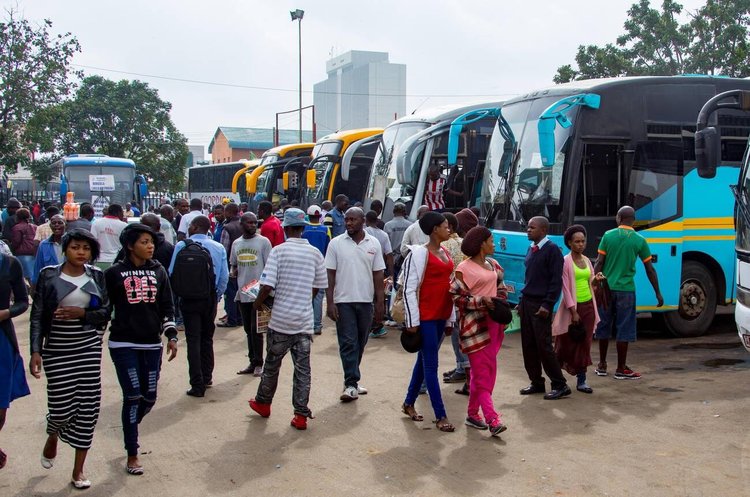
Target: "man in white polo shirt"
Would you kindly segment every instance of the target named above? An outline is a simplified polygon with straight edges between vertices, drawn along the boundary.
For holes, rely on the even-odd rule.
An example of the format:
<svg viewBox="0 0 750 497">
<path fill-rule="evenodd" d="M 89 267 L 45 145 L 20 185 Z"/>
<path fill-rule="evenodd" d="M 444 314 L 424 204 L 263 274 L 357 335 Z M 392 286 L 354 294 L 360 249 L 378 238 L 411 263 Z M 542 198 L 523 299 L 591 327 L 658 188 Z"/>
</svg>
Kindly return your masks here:
<svg viewBox="0 0 750 497">
<path fill-rule="evenodd" d="M 327 316 L 336 322 L 337 334 L 341 359 L 344 372 L 344 390 L 340 398 L 344 402 L 356 400 L 360 394 L 366 394 L 367 390 L 359 385 L 360 375 L 360 365 L 374 315 L 376 320 L 382 320 L 384 307 L 384 274 L 385 265 L 382 255 L 382 249 L 378 240 L 364 230 L 365 217 L 361 208 L 353 207 L 346 211 L 344 219 L 346 232 L 336 237 L 330 242 L 325 259 L 325 265 L 328 273 L 327 306 Z"/>
</svg>

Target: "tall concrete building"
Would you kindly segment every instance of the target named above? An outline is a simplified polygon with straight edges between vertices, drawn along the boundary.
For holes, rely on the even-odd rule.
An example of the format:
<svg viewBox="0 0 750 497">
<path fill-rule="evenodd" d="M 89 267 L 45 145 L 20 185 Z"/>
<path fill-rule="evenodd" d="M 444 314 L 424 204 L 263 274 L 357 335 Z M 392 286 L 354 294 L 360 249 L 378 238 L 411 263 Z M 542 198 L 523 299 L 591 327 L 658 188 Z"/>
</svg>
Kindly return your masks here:
<svg viewBox="0 0 750 497">
<path fill-rule="evenodd" d="M 340 130 L 369 127 L 384 127 L 397 118 L 406 115 L 406 65 L 390 63 L 388 52 L 350 51 L 327 61 L 326 66 L 328 78 L 314 85 L 314 100 L 317 129 L 320 136 Z"/>
</svg>

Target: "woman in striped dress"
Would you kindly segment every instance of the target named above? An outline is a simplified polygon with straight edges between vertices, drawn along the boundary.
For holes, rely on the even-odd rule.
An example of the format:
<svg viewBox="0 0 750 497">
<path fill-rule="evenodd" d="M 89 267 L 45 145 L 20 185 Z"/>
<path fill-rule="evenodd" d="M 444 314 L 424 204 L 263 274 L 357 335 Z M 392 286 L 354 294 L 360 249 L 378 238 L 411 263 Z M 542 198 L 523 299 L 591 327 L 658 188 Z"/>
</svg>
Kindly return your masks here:
<svg viewBox="0 0 750 497">
<path fill-rule="evenodd" d="M 53 468 L 59 439 L 76 449 L 71 483 L 77 488 L 88 488 L 92 484 L 84 475 L 83 468 L 87 453 L 92 443 L 94 429 L 98 418 L 101 394 L 101 372 L 102 334 L 110 315 L 110 307 L 106 291 L 103 272 L 91 264 L 99 254 L 99 244 L 89 231 L 75 228 L 63 236 L 62 245 L 65 262 L 57 266 L 44 268 L 39 276 L 33 303 L 30 321 L 31 335 L 31 351 L 30 372 L 36 378 L 40 378 L 43 363 L 47 382 L 48 405 L 47 426 L 48 437 L 42 453 L 41 462 L 45 469 Z"/>
</svg>

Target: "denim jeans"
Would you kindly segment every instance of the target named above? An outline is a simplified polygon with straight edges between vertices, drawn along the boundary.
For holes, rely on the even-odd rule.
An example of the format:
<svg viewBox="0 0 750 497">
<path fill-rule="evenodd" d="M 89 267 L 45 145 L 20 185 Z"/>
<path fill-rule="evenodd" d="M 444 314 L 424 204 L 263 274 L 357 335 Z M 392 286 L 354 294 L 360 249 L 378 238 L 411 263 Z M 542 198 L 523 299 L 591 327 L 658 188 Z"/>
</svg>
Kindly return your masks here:
<svg viewBox="0 0 750 497">
<path fill-rule="evenodd" d="M 445 327 L 445 320 L 421 321 L 419 331 L 422 336 L 422 345 L 420 350 L 417 354 L 417 359 L 413 369 L 404 404 L 413 406 L 419 394 L 422 384 L 426 383 L 429 396 L 435 415 L 435 419 L 440 419 L 446 417 L 446 413 L 442 398 L 438 376 L 438 353 Z"/>
<path fill-rule="evenodd" d="M 451 337 L 452 346 L 456 360 L 456 373 L 465 373 L 465 368 L 470 366 L 469 357 L 461 351 L 460 346 L 459 326 L 455 326 L 453 330 Z"/>
<path fill-rule="evenodd" d="M 312 304 L 313 306 L 314 324 L 313 328 L 315 332 L 322 330 L 322 315 L 323 301 L 325 294 L 325 289 L 320 289 L 316 295 L 313 299 Z"/>
<path fill-rule="evenodd" d="M 15 257 L 20 263 L 22 267 L 23 275 L 25 278 L 30 279 L 34 271 L 35 260 L 35 256 L 31 255 L 20 255 Z"/>
<path fill-rule="evenodd" d="M 269 329 L 267 339 L 267 352 L 263 370 L 263 374 L 257 391 L 256 400 L 263 404 L 271 404 L 273 400 L 278 384 L 278 377 L 283 358 L 290 350 L 294 367 L 292 401 L 295 414 L 311 417 L 312 413 L 308 407 L 311 382 L 310 356 L 311 352 L 312 336 L 306 333 L 301 333 L 290 335 L 277 332 Z"/>
<path fill-rule="evenodd" d="M 132 348 L 111 348 L 110 353 L 123 394 L 123 400 L 121 417 L 126 451 L 128 456 L 136 456 L 138 452 L 138 425 L 154 406 L 157 396 L 157 386 L 159 378 L 162 358 L 162 348 L 145 350 Z"/>
<path fill-rule="evenodd" d="M 248 352 L 249 363 L 251 368 L 259 367 L 263 367 L 263 335 L 257 332 L 256 312 L 253 308 L 253 301 L 246 303 L 238 303 L 240 307 L 244 330 L 247 336 Z"/>
<path fill-rule="evenodd" d="M 224 295 L 224 309 L 227 316 L 227 324 L 237 326 L 241 324 L 242 320 L 238 304 L 235 300 L 236 294 L 238 290 L 238 281 L 236 277 L 229 277 L 227 285 Z"/>
<path fill-rule="evenodd" d="M 344 387 L 352 386 L 356 388 L 361 377 L 359 368 L 368 338 L 374 313 L 373 303 L 337 303 L 338 317 L 336 325 L 340 356 L 344 373 Z"/>
<path fill-rule="evenodd" d="M 598 311 L 601 319 L 596 329 L 595 336 L 598 340 L 614 338 L 617 342 L 636 342 L 636 301 L 635 292 L 613 290 L 611 293 L 611 300 L 608 308 L 599 307 Z"/>
</svg>

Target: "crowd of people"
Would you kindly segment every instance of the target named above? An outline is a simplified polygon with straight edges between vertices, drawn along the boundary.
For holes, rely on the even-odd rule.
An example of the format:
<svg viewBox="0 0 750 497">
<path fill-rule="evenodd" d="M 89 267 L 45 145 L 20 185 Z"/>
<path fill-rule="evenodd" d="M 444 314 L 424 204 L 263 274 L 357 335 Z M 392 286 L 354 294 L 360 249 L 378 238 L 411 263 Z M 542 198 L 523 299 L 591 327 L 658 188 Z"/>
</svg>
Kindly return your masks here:
<svg viewBox="0 0 750 497">
<path fill-rule="evenodd" d="M 80 490 L 92 486 L 83 469 L 98 419 L 101 396 L 101 355 L 106 343 L 122 390 L 122 422 L 127 474 L 145 473 L 138 456 L 140 423 L 155 405 L 162 358 L 175 359 L 180 339 L 186 341 L 189 397 L 204 397 L 214 381 L 214 328 L 242 326 L 247 337 L 247 360 L 236 373 L 260 378 L 257 393 L 249 402 L 251 410 L 265 418 L 270 416 L 283 358 L 290 352 L 294 366 L 291 427 L 304 431 L 313 417 L 310 404 L 312 337 L 323 333 L 323 309 L 334 323 L 343 373 L 340 401 L 351 402 L 368 393 L 360 369 L 369 339 L 383 339 L 394 326 L 400 328 L 402 346 L 417 355 L 401 409 L 414 422 L 424 421 L 415 406 L 420 395 L 427 392 L 439 432 L 454 432 L 443 402 L 438 371 L 439 348 L 448 336 L 455 356 L 455 367 L 441 375 L 444 383 L 463 383 L 455 393 L 468 396 L 464 425 L 498 435 L 508 428 L 492 402 L 499 354 L 511 315 L 502 268 L 492 257 L 495 251 L 493 234 L 479 223 L 476 210 L 466 208 L 454 214 L 420 206 L 417 221 L 407 220 L 405 204 L 395 203 L 390 221 L 381 221 L 383 205 L 375 200 L 366 213 L 343 195 L 303 210 L 288 204 L 278 209 L 265 200 L 254 211 L 230 201 L 210 208 L 197 199 L 166 202 L 141 214 L 135 206 L 111 204 L 97 220 L 89 203 L 81 206 L 79 219 L 65 220 L 56 205 L 46 205 L 35 214 L 11 198 L 2 214 L 4 240 L 0 247 L 0 430 L 11 401 L 30 393 L 12 319 L 26 311 L 31 293 L 29 374 L 47 381 L 47 439 L 41 451 L 41 466 L 54 468 L 60 439 L 75 450 L 71 484 Z M 607 353 L 609 339 L 617 340 L 616 380 L 641 378 L 627 363 L 628 344 L 636 339 L 634 269 L 640 258 L 661 306 L 662 298 L 646 241 L 634 229 L 634 209 L 624 206 L 617 214 L 618 227 L 603 236 L 595 266 L 584 254 L 587 231 L 577 224 L 568 228 L 563 237 L 568 256 L 548 237 L 549 223 L 545 217 L 531 218 L 526 229 L 530 244 L 525 261 L 525 282 L 518 307 L 524 363 L 530 382 L 520 395 L 541 393 L 551 401 L 572 394 L 562 370 L 576 377 L 578 392 L 594 393 L 586 378 L 593 336 L 600 340 L 596 375 L 608 376 Z M 402 323 L 393 320 L 397 304 L 403 307 Z M 224 317 L 215 319 L 222 298 Z M 8 458 L 0 449 L 0 469 Z M 548 392 L 542 372 L 550 379 Z"/>
</svg>

